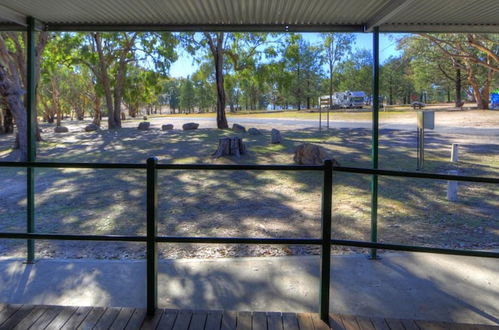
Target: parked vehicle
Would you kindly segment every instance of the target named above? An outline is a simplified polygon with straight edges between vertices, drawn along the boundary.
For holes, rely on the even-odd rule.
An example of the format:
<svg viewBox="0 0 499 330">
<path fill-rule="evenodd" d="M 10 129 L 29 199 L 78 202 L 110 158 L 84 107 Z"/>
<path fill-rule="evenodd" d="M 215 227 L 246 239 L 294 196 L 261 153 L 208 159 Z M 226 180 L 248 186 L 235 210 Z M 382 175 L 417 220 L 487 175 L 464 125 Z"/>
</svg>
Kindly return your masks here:
<svg viewBox="0 0 499 330">
<path fill-rule="evenodd" d="M 362 91 L 346 91 L 344 92 L 339 92 L 333 93 L 332 98 L 332 106 L 331 108 L 335 109 L 344 108 L 357 108 L 361 109 L 365 104 L 366 94 Z M 329 95 L 319 97 L 319 103 L 322 108 L 329 108 L 330 106 L 330 99 Z"/>
</svg>

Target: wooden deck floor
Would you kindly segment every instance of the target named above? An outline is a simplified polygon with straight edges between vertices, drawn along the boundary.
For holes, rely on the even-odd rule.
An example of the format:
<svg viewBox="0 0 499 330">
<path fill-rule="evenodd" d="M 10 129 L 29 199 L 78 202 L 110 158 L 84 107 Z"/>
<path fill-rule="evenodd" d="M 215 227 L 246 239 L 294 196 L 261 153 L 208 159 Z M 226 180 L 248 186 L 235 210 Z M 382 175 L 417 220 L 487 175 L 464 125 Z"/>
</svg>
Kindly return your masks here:
<svg viewBox="0 0 499 330">
<path fill-rule="evenodd" d="M 242 329 L 263 330 L 267 329 L 290 330 L 308 330 L 329 329 L 331 328 L 319 319 L 318 314 L 306 313 L 241 312 L 197 311 L 159 309 L 154 317 L 148 318 L 144 309 L 123 308 L 86 307 L 36 306 L 30 305 L 0 305 L 0 329 L 166 329 L 184 330 L 197 329 Z M 402 329 L 499 329 L 499 327 L 478 325 L 471 325 L 421 321 L 355 317 L 335 314 L 330 314 L 330 324 L 332 329 L 340 329 L 371 330 L 378 329 L 389 330 Z"/>
</svg>

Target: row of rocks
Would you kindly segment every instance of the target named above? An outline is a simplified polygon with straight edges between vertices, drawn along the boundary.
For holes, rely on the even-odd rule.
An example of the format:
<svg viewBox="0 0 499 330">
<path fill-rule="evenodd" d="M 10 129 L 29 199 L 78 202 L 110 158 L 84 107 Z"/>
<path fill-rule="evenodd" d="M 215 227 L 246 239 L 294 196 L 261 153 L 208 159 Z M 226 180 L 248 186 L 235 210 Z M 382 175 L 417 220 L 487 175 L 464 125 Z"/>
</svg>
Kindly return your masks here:
<svg viewBox="0 0 499 330">
<path fill-rule="evenodd" d="M 185 130 L 194 130 L 198 128 L 200 124 L 196 123 L 185 123 L 187 124 L 183 124 L 182 129 Z M 138 128 L 136 129 L 141 130 L 149 130 L 150 126 L 150 122 L 140 122 Z M 172 124 L 166 124 L 161 126 L 162 131 L 169 131 L 174 129 L 174 125 Z"/>
</svg>

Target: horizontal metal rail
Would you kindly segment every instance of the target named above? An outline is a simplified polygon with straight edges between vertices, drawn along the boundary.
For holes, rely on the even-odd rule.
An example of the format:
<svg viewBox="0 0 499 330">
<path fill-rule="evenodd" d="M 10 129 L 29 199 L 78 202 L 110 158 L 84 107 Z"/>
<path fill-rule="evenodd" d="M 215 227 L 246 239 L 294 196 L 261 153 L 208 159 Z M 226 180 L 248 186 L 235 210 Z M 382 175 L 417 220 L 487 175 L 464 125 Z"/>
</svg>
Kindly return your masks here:
<svg viewBox="0 0 499 330">
<path fill-rule="evenodd" d="M 333 167 L 333 172 L 342 172 L 360 174 L 365 174 L 383 176 L 403 177 L 425 179 L 443 180 L 454 181 L 463 181 L 481 183 L 486 183 L 499 184 L 499 178 L 488 177 L 478 176 L 470 176 L 454 175 L 431 173 L 420 172 L 402 171 L 391 170 L 373 169 L 366 168 L 346 167 Z"/>
<path fill-rule="evenodd" d="M 318 238 L 255 238 L 233 237 L 200 237 L 178 236 L 157 236 L 154 240 L 158 243 L 209 244 L 221 244 L 276 245 L 322 245 L 322 239 Z M 331 239 L 331 244 L 337 246 L 346 246 L 364 248 L 373 248 L 399 251 L 432 253 L 463 256 L 494 258 L 499 258 L 499 252 L 489 251 L 451 249 L 384 243 L 376 243 L 364 241 Z M 98 241 L 147 242 L 147 236 L 119 235 L 84 235 L 62 234 L 36 233 L 0 232 L 0 238 L 7 239 L 25 239 L 48 240 Z"/>
<path fill-rule="evenodd" d="M 499 184 L 499 178 L 476 176 L 466 176 L 419 172 L 388 170 L 352 167 L 333 166 L 333 172 L 343 172 L 355 174 L 377 175 L 382 176 L 402 177 L 426 179 L 458 181 L 464 181 L 469 182 Z M 157 170 L 244 170 L 267 171 L 324 171 L 324 165 L 229 165 L 207 164 L 157 164 Z M 0 162 L 0 167 L 35 168 L 76 168 L 99 169 L 146 169 L 146 164 L 128 163 L 104 163 L 50 162 Z"/>
<path fill-rule="evenodd" d="M 147 243 L 147 287 L 146 291 L 147 301 L 147 313 L 152 315 L 157 307 L 157 281 L 158 243 L 209 244 L 256 244 L 279 245 L 321 245 L 321 277 L 320 314 L 322 319 L 327 321 L 329 308 L 330 270 L 330 257 L 331 246 L 347 246 L 361 248 L 379 249 L 412 252 L 432 253 L 476 257 L 499 258 L 499 252 L 489 251 L 463 250 L 361 241 L 331 239 L 331 205 L 332 173 L 337 172 L 370 175 L 453 181 L 461 181 L 481 183 L 499 184 L 499 178 L 425 173 L 350 167 L 332 167 L 330 159 L 326 161 L 324 165 L 303 166 L 299 165 L 229 165 L 207 164 L 157 164 L 157 158 L 149 158 L 146 164 L 122 163 L 25 162 L 0 162 L 0 167 L 23 168 L 65 168 L 108 169 L 146 169 L 147 195 L 147 235 L 99 235 L 69 234 L 0 232 L 0 239 L 23 239 L 33 242 L 37 240 L 53 240 L 96 241 L 111 242 L 115 241 Z M 157 176 L 158 170 L 221 170 L 236 171 L 240 170 L 251 171 L 321 171 L 324 175 L 322 202 L 322 238 L 252 238 L 230 237 L 193 237 L 157 236 Z"/>
</svg>

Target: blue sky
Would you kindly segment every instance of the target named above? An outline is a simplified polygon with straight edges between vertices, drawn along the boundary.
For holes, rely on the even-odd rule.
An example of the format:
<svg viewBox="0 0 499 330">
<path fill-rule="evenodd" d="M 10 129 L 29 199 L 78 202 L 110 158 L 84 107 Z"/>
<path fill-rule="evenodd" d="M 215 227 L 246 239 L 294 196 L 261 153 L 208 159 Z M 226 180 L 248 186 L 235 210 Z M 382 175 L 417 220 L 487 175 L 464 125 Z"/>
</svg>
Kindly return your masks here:
<svg viewBox="0 0 499 330">
<path fill-rule="evenodd" d="M 196 71 L 198 65 L 193 63 L 193 59 L 188 53 L 183 52 L 179 55 L 179 59 L 174 63 L 172 65 L 170 69 L 170 75 L 174 77 L 186 77 Z M 395 56 L 401 52 L 396 49 L 396 39 L 402 36 L 402 34 L 380 34 L 380 61 L 382 63 L 391 56 Z M 356 41 L 354 46 L 354 50 L 361 49 L 365 49 L 372 50 L 372 34 L 368 33 L 356 33 Z M 320 39 L 319 34 L 315 33 L 304 33 L 305 39 L 312 43 L 319 43 Z"/>
</svg>

